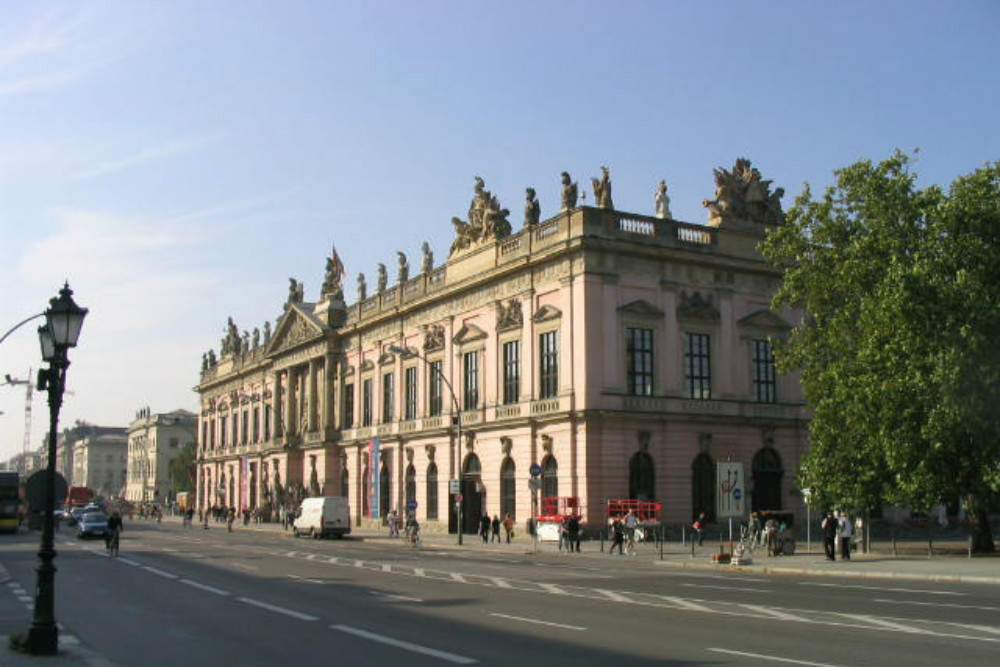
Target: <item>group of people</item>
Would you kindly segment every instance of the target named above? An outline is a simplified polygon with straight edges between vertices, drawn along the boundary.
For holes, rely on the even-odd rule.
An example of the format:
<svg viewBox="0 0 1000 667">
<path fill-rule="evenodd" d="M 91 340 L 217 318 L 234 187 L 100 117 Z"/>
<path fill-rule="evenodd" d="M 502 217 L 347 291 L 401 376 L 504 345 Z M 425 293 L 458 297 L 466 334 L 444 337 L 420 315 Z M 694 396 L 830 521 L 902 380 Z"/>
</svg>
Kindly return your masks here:
<svg viewBox="0 0 1000 667">
<path fill-rule="evenodd" d="M 624 555 L 624 547 L 627 538 L 629 545 L 634 545 L 636 537 L 636 532 L 639 522 L 638 516 L 635 510 L 630 510 L 623 519 L 619 514 L 613 518 L 611 526 L 612 542 L 609 555 L 613 554 L 616 546 L 620 555 Z"/>
<path fill-rule="evenodd" d="M 560 525 L 559 546 L 560 553 L 564 548 L 568 552 L 574 552 L 579 553 L 581 550 L 581 528 L 580 517 L 576 515 L 572 515 L 563 518 Z"/>
<path fill-rule="evenodd" d="M 831 509 L 823 519 L 821 523 L 826 558 L 831 561 L 836 560 L 835 556 L 838 542 L 840 547 L 841 560 L 850 560 L 851 543 L 853 536 L 853 526 L 846 512 L 841 512 L 839 519 Z"/>
<path fill-rule="evenodd" d="M 477 533 L 481 538 L 484 543 L 497 542 L 501 542 L 501 527 L 504 530 L 506 543 L 510 543 L 515 534 L 514 525 L 514 520 L 508 512 L 502 521 L 496 513 L 491 519 L 488 513 L 484 513 L 480 518 L 479 525 Z"/>
</svg>

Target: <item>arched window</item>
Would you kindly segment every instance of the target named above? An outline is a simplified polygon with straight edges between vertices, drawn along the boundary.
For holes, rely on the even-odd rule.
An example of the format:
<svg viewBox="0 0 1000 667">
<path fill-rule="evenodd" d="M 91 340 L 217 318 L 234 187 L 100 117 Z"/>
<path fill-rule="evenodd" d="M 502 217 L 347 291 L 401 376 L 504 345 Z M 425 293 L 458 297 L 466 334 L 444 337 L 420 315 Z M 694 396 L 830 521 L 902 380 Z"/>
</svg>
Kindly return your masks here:
<svg viewBox="0 0 1000 667">
<path fill-rule="evenodd" d="M 655 500 L 656 496 L 655 487 L 655 470 L 652 458 L 647 452 L 638 452 L 632 456 L 629 465 L 629 498 L 640 500 Z"/>
<path fill-rule="evenodd" d="M 504 459 L 501 469 L 500 489 L 501 509 L 501 516 L 506 516 L 508 513 L 512 518 L 516 518 L 515 510 L 516 504 L 515 463 L 509 456 Z"/>
<path fill-rule="evenodd" d="M 542 484 L 542 497 L 554 497 L 558 496 L 558 465 L 554 456 L 547 456 L 542 463 L 542 472 L 541 476 Z"/>
<path fill-rule="evenodd" d="M 349 481 L 349 474 L 347 466 L 343 465 L 341 469 L 340 488 L 340 495 L 345 498 L 348 497 Z"/>
<path fill-rule="evenodd" d="M 434 520 L 438 519 L 438 472 L 436 463 L 432 462 L 428 465 L 426 480 L 426 516 L 428 520 Z"/>
<path fill-rule="evenodd" d="M 753 483 L 752 506 L 752 511 L 782 510 L 781 482 L 783 474 L 783 470 L 780 457 L 772 447 L 764 447 L 755 454 L 752 464 L 752 479 Z"/>
<path fill-rule="evenodd" d="M 694 460 L 692 464 L 692 521 L 698 518 L 701 512 L 704 512 L 710 521 L 714 521 L 716 504 L 715 493 L 716 474 L 714 461 L 707 453 L 701 453 Z"/>
<path fill-rule="evenodd" d="M 381 466 L 379 482 L 379 513 L 381 517 L 386 517 L 390 509 L 391 497 L 391 485 L 389 468 L 387 463 L 383 462 Z"/>
<path fill-rule="evenodd" d="M 362 512 L 363 517 L 370 518 L 370 510 L 371 512 L 370 501 L 371 490 L 370 483 L 371 477 L 369 465 L 366 459 L 363 467 L 362 476 L 362 496 L 361 500 Z"/>
<path fill-rule="evenodd" d="M 406 511 L 408 511 L 412 501 L 416 501 L 416 473 L 415 468 L 411 463 L 407 468 L 405 478 L 405 489 Z"/>
<path fill-rule="evenodd" d="M 475 454 L 470 454 L 466 459 L 463 469 L 464 476 L 469 477 L 477 477 L 481 475 L 481 465 L 478 456 Z"/>
</svg>

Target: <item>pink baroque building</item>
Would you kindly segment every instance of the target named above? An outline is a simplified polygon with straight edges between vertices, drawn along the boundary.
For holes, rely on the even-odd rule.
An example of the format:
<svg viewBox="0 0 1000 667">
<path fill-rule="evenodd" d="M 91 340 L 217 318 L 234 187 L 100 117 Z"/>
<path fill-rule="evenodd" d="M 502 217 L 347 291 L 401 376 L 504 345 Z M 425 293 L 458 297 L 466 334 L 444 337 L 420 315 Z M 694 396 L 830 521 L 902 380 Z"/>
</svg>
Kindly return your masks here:
<svg viewBox="0 0 1000 667">
<path fill-rule="evenodd" d="M 742 462 L 746 477 L 745 510 L 806 511 L 793 476 L 806 447 L 806 414 L 798 378 L 775 373 L 771 344 L 786 334 L 797 315 L 769 309 L 781 275 L 756 250 L 768 227 L 783 223 L 780 196 L 742 159 L 731 170 L 716 170 L 716 198 L 707 202 L 709 225 L 673 221 L 659 191 L 655 217 L 614 210 L 608 172 L 594 182 L 596 207 L 577 206 L 576 185 L 563 175 L 563 211 L 542 222 L 530 189 L 523 228 L 514 232 L 504 210 L 478 177 L 467 221 L 454 217 L 455 237 L 447 262 L 435 268 L 425 243 L 422 269 L 413 278 L 401 252 L 395 284 L 390 285 L 383 265 L 373 295 L 359 275 L 358 302 L 346 305 L 340 283 L 343 270 L 334 252 L 318 302 L 305 302 L 301 284 L 292 279 L 288 300 L 275 328 L 241 334 L 231 321 L 219 355 L 205 354 L 200 383 L 198 501 L 201 507 L 217 505 L 251 509 L 269 521 L 310 495 L 345 495 L 357 525 L 374 523 L 391 509 L 413 508 L 425 529 L 456 531 L 455 489 L 463 496 L 464 529 L 472 532 L 481 513 L 514 516 L 520 526 L 532 515 L 531 468 L 537 464 L 542 496 L 578 497 L 588 524 L 604 523 L 608 499 L 650 499 L 662 502 L 665 523 L 688 523 L 702 511 L 714 518 L 718 499 L 717 462 Z"/>
</svg>

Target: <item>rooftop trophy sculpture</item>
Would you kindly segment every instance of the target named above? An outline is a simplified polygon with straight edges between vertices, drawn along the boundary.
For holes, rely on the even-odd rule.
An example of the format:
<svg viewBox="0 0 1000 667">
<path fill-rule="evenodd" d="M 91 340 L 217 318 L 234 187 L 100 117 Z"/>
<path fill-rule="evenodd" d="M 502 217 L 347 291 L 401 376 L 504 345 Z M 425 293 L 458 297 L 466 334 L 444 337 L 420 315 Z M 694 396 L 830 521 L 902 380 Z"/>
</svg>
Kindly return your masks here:
<svg viewBox="0 0 1000 667">
<path fill-rule="evenodd" d="M 536 191 L 529 186 L 526 190 L 526 199 L 524 217 L 524 226 L 528 227 L 539 224 L 540 219 L 540 205 L 536 197 Z"/>
<path fill-rule="evenodd" d="M 406 256 L 402 251 L 397 251 L 398 261 L 397 284 L 401 286 L 408 280 L 409 270 L 409 264 Z"/>
<path fill-rule="evenodd" d="M 344 274 L 344 267 L 334 249 L 326 261 L 325 277 L 321 291 L 322 297 L 328 297 L 332 300 L 337 301 L 343 301 L 342 278 Z"/>
<path fill-rule="evenodd" d="M 570 175 L 564 171 L 561 175 L 562 190 L 561 193 L 561 211 L 566 212 L 577 207 L 578 193 L 577 183 L 572 182 Z"/>
<path fill-rule="evenodd" d="M 378 293 L 384 293 L 387 287 L 387 273 L 386 266 L 382 263 L 378 263 L 377 268 L 377 289 Z"/>
<path fill-rule="evenodd" d="M 304 284 L 298 281 L 294 278 L 289 278 L 289 288 L 287 300 L 284 307 L 286 311 L 292 303 L 300 303 L 304 301 Z"/>
<path fill-rule="evenodd" d="M 611 192 L 611 185 L 608 166 L 601 166 L 602 174 L 602 179 L 592 178 L 592 185 L 595 198 L 595 202 L 598 208 L 609 210 L 614 210 Z"/>
<path fill-rule="evenodd" d="M 421 266 L 421 273 L 428 274 L 433 270 L 433 254 L 428 242 L 424 241 L 421 247 L 423 255 Z"/>
<path fill-rule="evenodd" d="M 655 210 L 655 216 L 659 219 L 671 219 L 672 215 L 670 209 L 670 199 L 667 193 L 667 186 L 664 180 L 661 180 L 657 189 L 654 194 Z"/>
<path fill-rule="evenodd" d="M 357 299 L 359 302 L 364 301 L 367 297 L 367 288 L 366 281 L 364 273 L 359 273 L 357 277 Z"/>
<path fill-rule="evenodd" d="M 709 210 L 709 225 L 715 227 L 734 227 L 753 228 L 759 225 L 779 225 L 784 223 L 785 218 L 780 201 L 784 193 L 783 188 L 776 188 L 772 194 L 770 190 L 771 180 L 763 180 L 758 170 L 752 167 L 750 160 L 743 158 L 738 158 L 731 172 L 721 168 L 714 170 L 716 188 L 713 200 L 703 200 L 703 206 Z"/>
<path fill-rule="evenodd" d="M 484 180 L 476 175 L 473 197 L 468 214 L 468 222 L 453 216 L 452 222 L 456 235 L 450 250 L 449 257 L 459 251 L 487 241 L 503 239 L 511 234 L 511 226 L 507 218 L 509 210 L 501 207 L 496 197 L 484 188 Z"/>
</svg>

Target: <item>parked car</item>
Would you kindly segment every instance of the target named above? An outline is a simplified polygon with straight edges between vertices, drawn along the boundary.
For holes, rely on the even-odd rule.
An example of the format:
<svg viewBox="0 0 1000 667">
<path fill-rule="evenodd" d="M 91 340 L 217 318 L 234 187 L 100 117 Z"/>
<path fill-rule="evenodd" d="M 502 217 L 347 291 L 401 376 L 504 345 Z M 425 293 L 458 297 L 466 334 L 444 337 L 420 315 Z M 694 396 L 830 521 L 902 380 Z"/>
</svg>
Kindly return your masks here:
<svg viewBox="0 0 1000 667">
<path fill-rule="evenodd" d="M 107 530 L 107 523 L 108 517 L 102 512 L 86 512 L 79 520 L 77 526 L 77 537 L 82 539 L 91 536 L 104 536 Z"/>
<path fill-rule="evenodd" d="M 313 497 L 304 499 L 293 524 L 293 532 L 296 537 L 303 534 L 316 538 L 321 537 L 332 536 L 338 539 L 351 532 L 348 502 L 346 498 L 337 496 L 333 497 Z"/>
<path fill-rule="evenodd" d="M 67 516 L 67 522 L 69 526 L 76 525 L 85 513 L 96 511 L 96 510 L 77 507 L 76 508 L 72 508 Z"/>
</svg>

